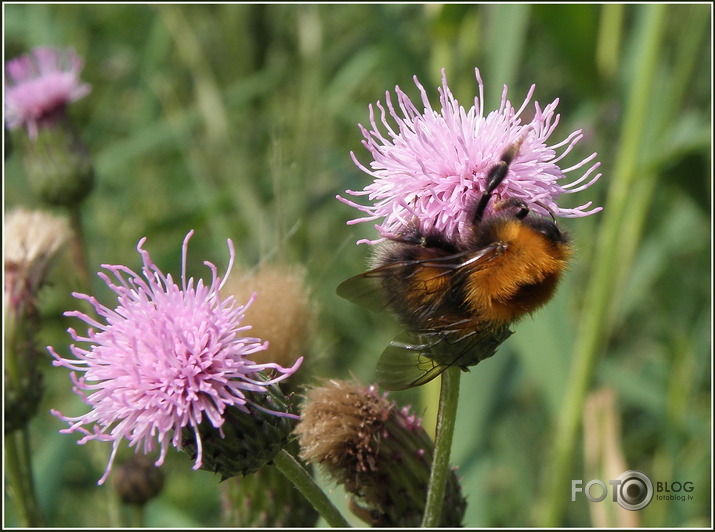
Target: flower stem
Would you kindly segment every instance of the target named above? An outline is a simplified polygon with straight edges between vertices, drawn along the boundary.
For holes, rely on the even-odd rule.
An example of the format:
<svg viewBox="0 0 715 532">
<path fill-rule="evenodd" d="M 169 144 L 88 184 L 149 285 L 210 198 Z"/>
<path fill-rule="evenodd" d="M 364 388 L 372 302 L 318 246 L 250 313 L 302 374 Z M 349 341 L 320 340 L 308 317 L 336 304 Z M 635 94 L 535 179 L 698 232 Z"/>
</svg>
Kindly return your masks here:
<svg viewBox="0 0 715 532">
<path fill-rule="evenodd" d="M 284 448 L 272 459 L 275 465 L 297 488 L 315 508 L 331 527 L 349 528 L 350 524 L 347 521 L 328 498 L 312 477 L 298 461 L 289 453 Z"/>
<path fill-rule="evenodd" d="M 455 366 L 449 368 L 442 374 L 440 399 L 438 411 L 433 461 L 422 527 L 439 527 L 445 495 L 446 483 L 449 472 L 449 462 L 456 418 L 459 394 L 460 376 L 460 369 Z"/>
<path fill-rule="evenodd" d="M 145 505 L 141 504 L 130 504 L 129 507 L 131 526 L 133 528 L 145 528 Z"/>
<path fill-rule="evenodd" d="M 79 204 L 69 207 L 70 225 L 72 229 L 71 246 L 73 256 L 77 266 L 82 288 L 89 293 L 90 285 L 90 274 L 86 257 L 84 242 L 84 233 Z"/>
<path fill-rule="evenodd" d="M 5 435 L 5 463 L 10 494 L 14 501 L 17 514 L 18 526 L 23 527 L 34 527 L 43 526 L 43 520 L 36 500 L 29 451 L 29 440 L 26 427 Z"/>
<path fill-rule="evenodd" d="M 21 418 L 10 422 L 11 428 L 6 427 L 5 440 L 5 465 L 7 473 L 8 490 L 15 504 L 18 526 L 23 527 L 36 527 L 44 524 L 36 499 L 32 470 L 29 433 L 27 425 L 32 414 L 25 404 L 17 408 L 23 412 Z M 28 375 L 32 375 L 34 366 L 32 352 L 27 347 L 31 342 L 31 336 L 28 332 L 27 321 L 27 313 L 23 304 L 8 304 L 6 310 L 4 353 L 5 373 L 5 393 L 14 396 L 26 397 L 25 399 L 13 400 L 12 403 L 21 403 L 29 401 L 23 390 L 27 385 Z"/>
</svg>

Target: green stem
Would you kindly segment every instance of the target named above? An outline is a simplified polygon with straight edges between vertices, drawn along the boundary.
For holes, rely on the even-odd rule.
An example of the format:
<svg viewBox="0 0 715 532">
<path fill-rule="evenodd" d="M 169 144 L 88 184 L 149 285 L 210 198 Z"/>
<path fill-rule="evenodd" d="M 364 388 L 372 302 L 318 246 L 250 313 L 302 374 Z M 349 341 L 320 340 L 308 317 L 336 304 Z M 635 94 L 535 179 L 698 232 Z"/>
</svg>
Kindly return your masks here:
<svg viewBox="0 0 715 532">
<path fill-rule="evenodd" d="M 20 362 L 17 353 L 17 347 L 21 341 L 18 339 L 24 339 L 23 331 L 19 329 L 22 325 L 20 317 L 25 313 L 11 303 L 6 307 L 4 330 L 4 340 L 5 350 L 3 358 L 5 377 L 7 387 L 9 381 L 10 386 L 17 390 L 21 385 L 21 373 Z"/>
<path fill-rule="evenodd" d="M 29 446 L 29 440 L 26 427 L 5 435 L 5 464 L 9 491 L 14 502 L 17 514 L 18 526 L 23 527 L 38 527 L 44 524 L 36 499 L 32 474 L 29 449 L 25 447 Z"/>
<path fill-rule="evenodd" d="M 25 426 L 19 433 L 19 438 L 21 438 L 21 445 L 20 450 L 22 457 L 23 470 L 27 486 L 27 495 L 30 499 L 29 505 L 34 515 L 33 521 L 37 523 L 41 526 L 45 525 L 43 516 L 41 512 L 39 504 L 37 500 L 34 477 L 32 465 L 32 457 L 30 439 L 29 427 Z"/>
<path fill-rule="evenodd" d="M 131 522 L 130 527 L 135 528 L 145 528 L 145 504 L 131 504 L 127 506 L 129 506 L 130 518 Z"/>
<path fill-rule="evenodd" d="M 450 471 L 449 464 L 458 404 L 460 379 L 460 369 L 454 366 L 449 368 L 442 374 L 440 399 L 438 412 L 433 461 L 422 526 L 432 528 L 439 526 L 444 502 L 447 479 Z"/>
<path fill-rule="evenodd" d="M 29 433 L 27 425 L 30 414 L 28 405 L 19 405 L 19 409 L 24 412 L 22 420 L 17 420 L 12 423 L 18 427 L 5 434 L 5 465 L 7 473 L 8 490 L 15 504 L 19 527 L 34 527 L 43 525 L 43 521 L 36 498 L 33 479 Z M 6 392 L 12 394 L 20 404 L 30 401 L 23 389 L 34 370 L 35 360 L 30 344 L 31 335 L 28 331 L 27 323 L 29 319 L 23 303 L 7 305 L 4 350 Z"/>
<path fill-rule="evenodd" d="M 289 453 L 284 448 L 274 457 L 273 461 L 277 468 L 287 477 L 315 508 L 331 527 L 349 528 L 350 524 L 347 521 L 328 498 L 312 477 L 298 461 Z"/>
<path fill-rule="evenodd" d="M 86 293 L 90 293 L 90 274 L 84 246 L 84 231 L 81 216 L 80 205 L 75 205 L 69 208 L 70 225 L 72 230 L 71 245 L 72 253 L 77 266 L 82 288 Z"/>
</svg>

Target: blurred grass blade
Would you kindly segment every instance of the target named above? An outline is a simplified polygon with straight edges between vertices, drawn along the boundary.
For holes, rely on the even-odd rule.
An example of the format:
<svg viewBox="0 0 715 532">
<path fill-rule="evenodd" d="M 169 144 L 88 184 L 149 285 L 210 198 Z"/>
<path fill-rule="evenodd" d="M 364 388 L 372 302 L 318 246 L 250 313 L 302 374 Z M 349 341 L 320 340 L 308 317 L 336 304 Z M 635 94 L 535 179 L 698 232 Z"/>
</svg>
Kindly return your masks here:
<svg viewBox="0 0 715 532">
<path fill-rule="evenodd" d="M 584 403 L 598 357 L 607 341 L 609 320 L 613 308 L 613 294 L 619 290 L 618 282 L 619 261 L 623 253 L 631 253 L 637 243 L 634 239 L 623 243 L 621 236 L 624 220 L 637 209 L 641 215 L 647 207 L 646 203 L 633 204 L 632 192 L 637 178 L 652 180 L 653 176 L 639 175 L 640 152 L 643 146 L 652 92 L 657 85 L 655 77 L 667 7 L 663 5 L 641 5 L 639 9 L 631 59 L 633 81 L 626 104 L 623 129 L 620 136 L 620 144 L 604 211 L 602 227 L 598 237 L 596 258 L 591 279 L 586 290 L 579 333 L 574 349 L 571 372 L 553 445 L 550 470 L 541 525 L 549 527 L 561 526 L 565 507 L 569 500 L 569 487 L 573 474 L 573 462 Z"/>
<path fill-rule="evenodd" d="M 620 58 L 622 53 L 621 46 L 625 5 L 615 4 L 604 4 L 601 9 L 601 19 L 597 44 L 596 59 L 597 65 L 602 77 L 610 82 L 616 76 Z"/>
</svg>

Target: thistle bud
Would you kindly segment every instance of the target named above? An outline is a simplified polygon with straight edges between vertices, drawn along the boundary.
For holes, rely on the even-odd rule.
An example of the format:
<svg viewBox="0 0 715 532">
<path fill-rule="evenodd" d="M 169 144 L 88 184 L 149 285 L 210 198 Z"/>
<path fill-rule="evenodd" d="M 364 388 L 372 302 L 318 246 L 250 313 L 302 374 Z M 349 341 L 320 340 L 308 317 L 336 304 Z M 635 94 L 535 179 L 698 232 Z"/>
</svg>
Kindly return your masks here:
<svg viewBox="0 0 715 532">
<path fill-rule="evenodd" d="M 43 202 L 52 205 L 69 207 L 80 204 L 93 189 L 95 178 L 93 166 L 87 149 L 70 123 L 63 119 L 51 127 L 40 128 L 34 140 L 20 136 L 23 145 L 23 162 L 27 178 L 33 190 Z"/>
<path fill-rule="evenodd" d="M 152 460 L 143 455 L 135 454 L 118 468 L 113 479 L 114 486 L 123 504 L 132 504 L 142 506 L 159 494 L 164 486 L 164 475 L 161 469 L 155 466 Z"/>
<path fill-rule="evenodd" d="M 80 81 L 79 74 L 82 68 L 82 60 L 71 50 L 65 50 L 48 47 L 37 47 L 27 54 L 7 62 L 5 66 L 5 96 L 6 122 L 10 130 L 24 130 L 24 134 L 18 135 L 17 140 L 24 145 L 24 163 L 30 184 L 43 201 L 53 205 L 76 206 L 91 191 L 94 181 L 94 172 L 86 149 L 69 120 L 67 113 L 68 104 L 89 94 L 90 86 Z"/>
<path fill-rule="evenodd" d="M 247 476 L 228 479 L 222 484 L 223 521 L 226 526 L 258 528 L 274 527 L 285 528 L 314 528 L 320 516 L 313 506 L 284 475 L 275 466 L 266 465 L 255 473 Z M 293 439 L 292 444 L 297 443 Z"/>
<path fill-rule="evenodd" d="M 296 421 L 290 411 L 289 399 L 283 394 L 277 384 L 265 385 L 261 393 L 245 392 L 247 403 L 241 407 L 233 406 L 226 408 L 223 417 L 223 424 L 217 429 L 207 418 L 198 426 L 199 440 L 191 429 L 183 428 L 182 449 L 195 459 L 200 450 L 196 441 L 200 441 L 203 449 L 201 469 L 220 474 L 222 480 L 239 475 L 248 475 L 257 471 L 272 460 L 275 455 L 288 444 L 289 437 L 295 426 Z M 267 380 L 256 374 L 259 380 Z"/>
<path fill-rule="evenodd" d="M 8 434 L 24 427 L 35 415 L 44 393 L 44 378 L 37 364 L 39 352 L 31 342 L 27 341 L 23 344 L 15 344 L 15 350 L 22 359 L 19 363 L 20 368 L 16 375 L 11 374 L 8 367 L 10 358 L 6 361 L 4 398 L 4 433 Z"/>
<path fill-rule="evenodd" d="M 269 349 L 254 356 L 256 362 L 274 361 L 284 366 L 291 366 L 307 349 L 311 338 L 313 311 L 305 284 L 305 272 L 297 267 L 265 265 L 253 273 L 236 272 L 230 276 L 222 289 L 222 294 L 231 295 L 239 301 L 247 299 L 254 291 L 261 295 L 246 312 L 246 321 L 252 324 L 251 333 L 269 343 Z M 294 378 L 284 382 L 294 391 L 299 383 L 299 379 Z"/>
<path fill-rule="evenodd" d="M 296 429 L 302 451 L 301 455 L 306 461 L 320 464 L 333 479 L 344 487 L 352 495 L 351 508 L 354 513 L 374 527 L 415 527 L 421 525 L 427 493 L 433 453 L 433 443 L 421 424 L 421 420 L 410 413 L 408 406 L 401 409 L 385 395 L 379 395 L 376 387 L 332 380 L 327 385 L 310 390 L 307 395 L 302 417 Z M 447 481 L 445 508 L 450 508 L 442 516 L 440 527 L 460 527 L 466 507 L 456 473 L 453 469 Z"/>
<path fill-rule="evenodd" d="M 5 222 L 4 258 L 5 280 L 4 290 L 5 308 L 16 314 L 35 312 L 28 310 L 28 306 L 34 306 L 35 299 L 53 260 L 70 236 L 70 229 L 65 219 L 40 211 L 31 211 L 20 208 L 12 211 L 7 215 Z"/>
<path fill-rule="evenodd" d="M 4 395 L 5 434 L 9 433 L 24 426 L 35 414 L 43 392 L 43 379 L 38 367 L 39 352 L 35 344 L 35 338 L 40 325 L 36 303 L 38 293 L 46 278 L 51 263 L 69 237 L 70 231 L 65 220 L 43 212 L 18 209 L 7 215 L 4 248 L 4 319 L 5 365 L 4 380 L 5 384 Z"/>
</svg>

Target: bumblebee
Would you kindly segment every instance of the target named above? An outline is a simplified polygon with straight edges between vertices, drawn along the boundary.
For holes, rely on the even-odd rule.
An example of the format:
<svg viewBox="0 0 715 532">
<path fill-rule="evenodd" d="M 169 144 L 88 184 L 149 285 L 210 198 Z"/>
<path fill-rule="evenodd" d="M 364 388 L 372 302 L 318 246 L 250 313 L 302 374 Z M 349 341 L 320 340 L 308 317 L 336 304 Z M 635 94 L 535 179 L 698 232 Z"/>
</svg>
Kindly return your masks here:
<svg viewBox="0 0 715 532">
<path fill-rule="evenodd" d="M 558 228 L 553 217 L 546 217 L 532 213 L 524 202 L 515 198 L 502 200 L 494 191 L 502 183 L 521 144 L 520 139 L 504 151 L 499 162 L 487 172 L 487 189 L 473 208 L 470 233 L 462 239 L 450 239 L 436 232 L 424 233 L 414 226 L 381 244 L 376 253 L 371 270 L 346 280 L 337 287 L 338 295 L 374 311 L 390 310 L 406 328 L 385 349 L 376 366 L 376 379 L 387 390 L 398 390 L 421 385 L 435 378 L 453 364 L 464 370 L 493 355 L 500 344 L 511 335 L 510 325 L 543 305 L 553 296 L 560 278 L 567 266 L 572 250 L 568 235 Z M 491 216 L 483 216 L 491 202 Z"/>
</svg>

